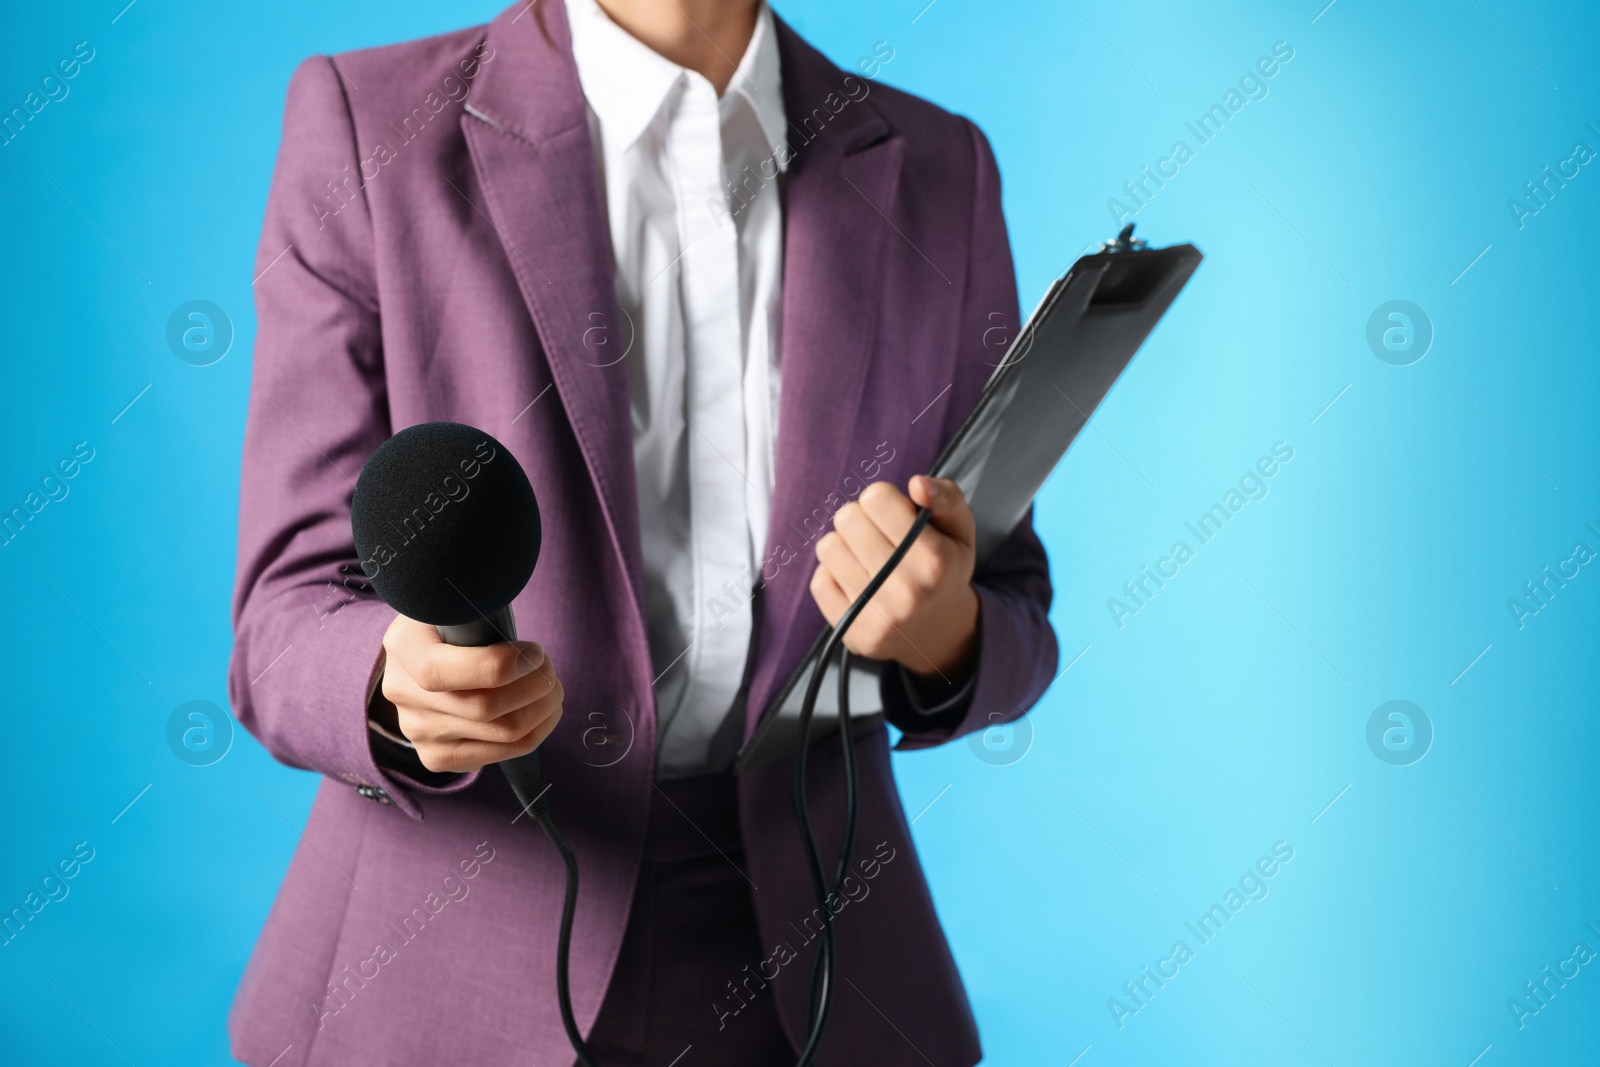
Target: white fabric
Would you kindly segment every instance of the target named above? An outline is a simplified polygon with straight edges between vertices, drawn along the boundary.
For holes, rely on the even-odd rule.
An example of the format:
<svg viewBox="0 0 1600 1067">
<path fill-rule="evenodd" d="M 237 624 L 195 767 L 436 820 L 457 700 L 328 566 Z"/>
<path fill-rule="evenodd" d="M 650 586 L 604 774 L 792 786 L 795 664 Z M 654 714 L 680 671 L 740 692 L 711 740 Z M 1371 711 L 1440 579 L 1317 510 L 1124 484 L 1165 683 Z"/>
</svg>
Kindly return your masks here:
<svg viewBox="0 0 1600 1067">
<path fill-rule="evenodd" d="M 657 776 L 670 779 L 719 769 L 729 753 L 712 750 L 712 740 L 739 698 L 751 641 L 751 600 L 768 529 L 779 382 L 777 345 L 782 279 L 781 151 L 785 124 L 774 18 L 763 4 L 750 43 L 726 92 L 719 98 L 708 80 L 665 59 L 615 25 L 593 0 L 568 0 L 571 35 L 604 192 L 627 353 L 650 644 L 659 717 Z"/>
</svg>

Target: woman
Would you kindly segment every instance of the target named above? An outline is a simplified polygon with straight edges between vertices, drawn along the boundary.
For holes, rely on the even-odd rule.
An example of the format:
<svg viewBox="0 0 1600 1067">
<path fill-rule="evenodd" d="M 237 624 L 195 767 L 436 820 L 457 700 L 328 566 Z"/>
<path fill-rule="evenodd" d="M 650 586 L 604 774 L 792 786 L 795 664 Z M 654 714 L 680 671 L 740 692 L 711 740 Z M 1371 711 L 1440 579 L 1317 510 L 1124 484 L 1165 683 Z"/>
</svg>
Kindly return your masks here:
<svg viewBox="0 0 1600 1067">
<path fill-rule="evenodd" d="M 971 123 L 831 65 L 759 2 L 737 0 L 538 0 L 481 28 L 305 63 L 294 76 L 257 266 L 258 339 L 244 459 L 232 696 L 239 718 L 281 761 L 326 775 L 299 848 L 244 979 L 230 1020 L 235 1056 L 257 1065 L 569 1062 L 552 961 L 563 882 L 560 861 L 486 764 L 538 749 L 555 811 L 583 866 L 571 974 L 577 1016 L 602 1064 L 783 1064 L 804 1041 L 807 976 L 821 924 L 835 926 L 838 984 L 819 1063 L 976 1063 L 977 1032 L 910 841 L 881 726 L 858 739 L 862 813 L 847 894 L 819 910 L 794 822 L 787 760 L 733 778 L 730 763 L 825 621 L 835 621 L 926 505 L 934 521 L 846 637 L 852 652 L 881 663 L 880 701 L 904 748 L 928 747 L 1019 716 L 1043 693 L 1056 664 L 1047 563 L 1029 519 L 975 572 L 971 513 L 954 484 L 920 477 L 973 403 L 1018 315 L 995 161 Z M 353 476 L 396 429 L 445 418 L 488 430 L 525 466 L 546 517 L 539 568 L 514 607 L 521 644 L 457 649 L 382 604 L 362 581 L 348 526 Z M 814 748 L 810 794 L 824 856 L 838 854 L 844 795 L 837 737 Z"/>
</svg>

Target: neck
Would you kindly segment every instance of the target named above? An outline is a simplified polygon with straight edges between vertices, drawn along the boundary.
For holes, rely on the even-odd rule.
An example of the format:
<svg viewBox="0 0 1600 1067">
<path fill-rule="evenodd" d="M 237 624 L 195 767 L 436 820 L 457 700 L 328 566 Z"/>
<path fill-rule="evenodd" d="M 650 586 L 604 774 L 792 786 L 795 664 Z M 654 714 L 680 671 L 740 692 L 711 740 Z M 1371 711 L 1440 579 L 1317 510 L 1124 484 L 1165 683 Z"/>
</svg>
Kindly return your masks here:
<svg viewBox="0 0 1600 1067">
<path fill-rule="evenodd" d="M 663 57 L 706 78 L 720 95 L 727 88 L 752 37 L 761 0 L 597 0 L 601 8 L 622 29 Z"/>
</svg>

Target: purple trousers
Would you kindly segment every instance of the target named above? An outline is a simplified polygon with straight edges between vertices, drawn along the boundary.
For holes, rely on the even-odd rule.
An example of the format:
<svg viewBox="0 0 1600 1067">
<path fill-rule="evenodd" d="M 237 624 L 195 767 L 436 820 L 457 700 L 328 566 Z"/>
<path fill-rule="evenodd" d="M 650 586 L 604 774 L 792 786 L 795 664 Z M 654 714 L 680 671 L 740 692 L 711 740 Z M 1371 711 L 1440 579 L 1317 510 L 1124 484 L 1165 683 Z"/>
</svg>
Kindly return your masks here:
<svg viewBox="0 0 1600 1067">
<path fill-rule="evenodd" d="M 783 1067 L 797 1055 L 783 1032 L 771 989 L 750 981 L 750 971 L 767 955 L 759 942 L 754 905 L 739 833 L 734 780 L 729 776 L 715 775 L 657 784 L 653 790 L 644 857 L 616 968 L 588 1043 L 602 1067 Z"/>
</svg>

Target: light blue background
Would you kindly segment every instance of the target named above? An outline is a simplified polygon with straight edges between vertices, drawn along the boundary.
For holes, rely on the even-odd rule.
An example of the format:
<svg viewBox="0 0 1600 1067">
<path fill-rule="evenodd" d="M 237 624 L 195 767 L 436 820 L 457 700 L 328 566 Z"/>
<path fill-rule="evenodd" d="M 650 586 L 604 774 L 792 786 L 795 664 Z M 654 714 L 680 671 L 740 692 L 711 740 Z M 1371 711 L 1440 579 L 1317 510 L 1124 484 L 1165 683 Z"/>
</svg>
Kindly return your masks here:
<svg viewBox="0 0 1600 1067">
<path fill-rule="evenodd" d="M 833 1 L 780 6 L 798 28 L 843 66 L 889 42 L 884 79 L 978 120 L 998 151 L 1024 304 L 1113 223 L 1106 201 L 1183 138 L 1197 153 L 1136 217 L 1152 242 L 1195 241 L 1208 261 L 1041 496 L 1037 520 L 1052 555 L 1064 673 L 1031 716 L 1032 748 L 1007 767 L 982 762 L 967 744 L 896 758 L 901 789 L 994 1064 L 1565 1064 L 1597 1061 L 1600 965 L 1587 966 L 1520 1031 L 1506 1001 L 1581 940 L 1600 950 L 1595 722 L 1600 568 L 1588 566 L 1520 630 L 1506 602 L 1580 540 L 1600 550 L 1595 401 L 1600 165 L 1590 164 L 1520 229 L 1506 202 L 1581 140 L 1600 150 L 1600 19 L 1591 5 L 1471 0 L 1115 4 Z M 289 73 L 302 56 L 422 36 L 490 18 L 496 4 L 112 1 L 12 7 L 0 43 L 0 112 L 17 105 L 52 64 L 87 39 L 96 57 L 0 156 L 5 227 L 0 506 L 15 507 L 50 465 L 87 439 L 96 457 L 0 556 L 6 685 L 0 904 L 9 910 L 80 840 L 96 857 L 0 956 L 0 1059 L 7 1063 L 227 1064 L 224 1012 L 307 813 L 315 777 L 278 766 L 244 732 L 215 767 L 185 766 L 166 747 L 167 716 L 188 699 L 223 703 L 239 455 L 253 335 L 252 262 Z M 1276 841 L 1295 849 L 1269 886 L 1120 1030 L 1106 1002 L 1172 945 Z M 1105 606 L 1279 440 L 1294 459 L 1121 630 Z M 238 334 L 228 357 L 203 369 L 176 360 L 163 340 L 168 313 L 195 297 L 227 308 Z M 1381 763 L 1365 742 L 1368 716 L 1391 698 L 1417 702 L 1437 734 L 1425 759 L 1404 768 Z M 1436 334 L 1426 358 L 1405 368 L 1379 361 L 1364 339 L 1370 313 L 1393 298 L 1425 308 Z M 1199 147 L 1185 129 L 1280 40 L 1295 54 L 1213 142 Z"/>
</svg>

